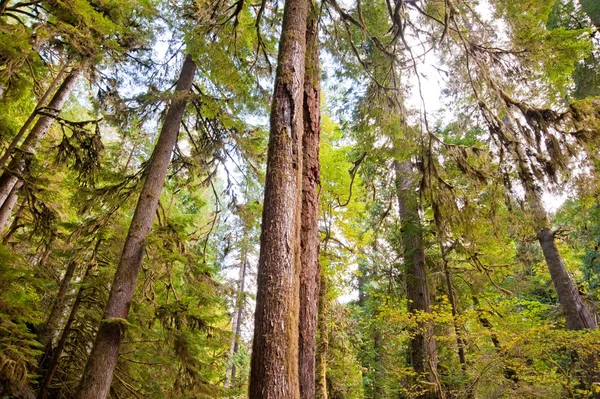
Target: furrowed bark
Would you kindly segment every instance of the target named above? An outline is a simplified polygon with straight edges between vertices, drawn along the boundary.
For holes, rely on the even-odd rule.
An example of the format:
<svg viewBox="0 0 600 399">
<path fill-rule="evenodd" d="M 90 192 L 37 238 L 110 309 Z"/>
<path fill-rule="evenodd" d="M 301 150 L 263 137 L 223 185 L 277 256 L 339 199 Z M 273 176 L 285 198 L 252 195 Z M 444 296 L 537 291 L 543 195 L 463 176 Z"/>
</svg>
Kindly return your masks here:
<svg viewBox="0 0 600 399">
<path fill-rule="evenodd" d="M 39 111 L 43 108 L 48 98 L 56 89 L 59 83 L 63 78 L 68 69 L 69 63 L 66 63 L 61 69 L 44 94 L 36 106 L 34 110 L 30 115 L 11 142 L 0 159 L 0 169 L 4 168 L 9 158 L 31 124 L 38 115 Z"/>
<path fill-rule="evenodd" d="M 192 57 L 188 55 L 185 59 L 175 91 L 156 145 L 149 163 L 145 179 L 112 285 L 105 311 L 76 396 L 80 399 L 105 399 L 109 392 L 118 357 L 126 320 L 141 266 L 144 252 L 144 242 L 151 229 L 173 150 L 177 141 L 180 126 L 193 82 L 196 67 Z"/>
<path fill-rule="evenodd" d="M 303 99 L 306 25 L 308 0 L 287 0 L 285 4 L 274 93 L 271 111 L 271 125 L 269 142 L 257 281 L 256 309 L 249 392 L 249 399 L 299 399 L 298 368 L 299 274 L 300 268 L 300 227 L 302 174 Z"/>
<path fill-rule="evenodd" d="M 320 170 L 319 154 L 320 132 L 320 74 L 318 36 L 318 5 L 313 2 L 309 9 L 307 21 L 304 90 L 304 133 L 302 139 L 303 150 L 301 234 L 300 308 L 299 313 L 299 375 L 300 399 L 314 399 L 316 378 L 315 367 L 315 356 L 317 321 L 320 281 L 320 265 L 318 261 L 319 249 L 319 234 L 318 225 Z"/>
<path fill-rule="evenodd" d="M 80 75 L 80 71 L 76 69 L 69 73 L 57 91 L 48 105 L 48 115 L 40 116 L 21 146 L 19 151 L 14 154 L 9 164 L 0 177 L 0 206 L 4 204 L 16 183 L 22 179 L 21 175 L 24 172 L 27 165 L 27 158 L 35 152 L 40 142 L 47 132 L 55 119 L 61 111 L 71 92 L 75 86 Z"/>
<path fill-rule="evenodd" d="M 396 175 L 396 188 L 401 222 L 402 226 L 401 230 L 404 262 L 405 267 L 408 305 L 409 312 L 414 314 L 425 313 L 430 313 L 431 300 L 425 262 L 425 254 L 422 239 L 422 230 L 419 213 L 416 188 L 418 187 L 417 175 L 412 171 L 412 164 L 408 161 L 402 162 L 394 161 L 394 167 Z M 427 374 L 428 380 L 432 383 L 436 382 L 437 370 L 437 363 L 436 344 L 433 334 L 433 326 L 429 323 L 419 322 L 415 333 L 411 337 L 409 346 L 410 362 L 416 374 Z M 439 389 L 432 390 L 420 397 L 427 398 L 437 398 L 440 394 Z"/>
</svg>

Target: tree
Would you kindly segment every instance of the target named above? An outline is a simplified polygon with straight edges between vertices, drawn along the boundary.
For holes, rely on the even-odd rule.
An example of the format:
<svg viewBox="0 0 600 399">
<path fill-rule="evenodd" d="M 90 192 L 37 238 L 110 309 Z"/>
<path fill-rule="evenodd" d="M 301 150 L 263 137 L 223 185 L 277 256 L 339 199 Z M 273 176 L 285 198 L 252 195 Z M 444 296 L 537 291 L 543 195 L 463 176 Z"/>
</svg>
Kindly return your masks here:
<svg viewBox="0 0 600 399">
<path fill-rule="evenodd" d="M 127 317 L 144 254 L 144 242 L 152 226 L 154 218 L 172 154 L 177 141 L 181 123 L 193 82 L 196 67 L 191 55 L 186 55 L 172 100 L 147 169 L 145 178 L 113 282 L 107 306 L 77 392 L 77 398 L 94 398 L 103 399 L 107 397 L 118 357 L 123 333 L 127 323 Z"/>
<path fill-rule="evenodd" d="M 317 321 L 321 271 L 319 261 L 319 231 L 318 227 L 319 209 L 320 164 L 319 157 L 320 133 L 320 75 L 318 37 L 319 5 L 315 2 L 311 2 L 308 13 L 306 37 L 306 54 L 304 84 L 304 103 L 303 108 L 304 130 L 302 138 L 302 176 L 301 229 L 300 233 L 301 259 L 299 302 L 300 306 L 299 315 L 299 354 L 298 358 L 299 368 L 300 399 L 314 399 L 315 393 L 316 369 L 315 371 Z"/>
<path fill-rule="evenodd" d="M 308 0 L 288 0 L 285 4 L 270 122 L 270 131 L 258 269 L 254 337 L 252 353 L 249 395 L 250 399 L 269 398 L 299 398 L 298 367 L 299 279 L 300 271 L 300 231 L 302 176 L 303 101 Z"/>
</svg>

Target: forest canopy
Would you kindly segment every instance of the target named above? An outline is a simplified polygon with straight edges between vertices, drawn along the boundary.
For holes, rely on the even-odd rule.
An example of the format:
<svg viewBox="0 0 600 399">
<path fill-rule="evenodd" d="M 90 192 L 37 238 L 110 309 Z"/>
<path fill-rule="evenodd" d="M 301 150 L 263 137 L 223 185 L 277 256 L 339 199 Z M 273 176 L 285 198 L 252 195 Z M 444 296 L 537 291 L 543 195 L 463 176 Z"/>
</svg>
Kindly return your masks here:
<svg viewBox="0 0 600 399">
<path fill-rule="evenodd" d="M 599 0 L 0 0 L 0 397 L 32 399 L 219 398 L 282 399 L 395 399 L 600 398 L 600 333 L 597 328 L 600 287 L 600 4 Z"/>
</svg>

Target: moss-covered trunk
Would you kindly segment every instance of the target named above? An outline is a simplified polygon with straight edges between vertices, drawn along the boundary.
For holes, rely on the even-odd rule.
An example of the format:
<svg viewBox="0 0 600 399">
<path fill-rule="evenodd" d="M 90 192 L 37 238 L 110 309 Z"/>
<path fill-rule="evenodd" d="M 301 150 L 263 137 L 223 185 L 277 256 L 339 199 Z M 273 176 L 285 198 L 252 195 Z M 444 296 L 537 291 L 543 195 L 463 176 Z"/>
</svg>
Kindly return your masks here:
<svg viewBox="0 0 600 399">
<path fill-rule="evenodd" d="M 417 194 L 418 180 L 418 174 L 414 172 L 411 162 L 407 161 L 402 162 L 394 161 L 396 192 L 398 200 L 403 249 L 404 269 L 406 276 L 406 285 L 408 305 L 408 311 L 418 318 L 422 320 L 421 314 L 431 312 L 431 299 L 426 266 Z M 439 397 L 439 391 L 434 383 L 437 375 L 437 361 L 436 344 L 433 334 L 433 327 L 431 322 L 425 322 L 420 320 L 417 324 L 417 329 L 411 335 L 409 353 L 411 366 L 418 375 L 426 375 L 432 388 L 427 388 L 427 393 L 420 397 L 432 398 Z"/>
</svg>

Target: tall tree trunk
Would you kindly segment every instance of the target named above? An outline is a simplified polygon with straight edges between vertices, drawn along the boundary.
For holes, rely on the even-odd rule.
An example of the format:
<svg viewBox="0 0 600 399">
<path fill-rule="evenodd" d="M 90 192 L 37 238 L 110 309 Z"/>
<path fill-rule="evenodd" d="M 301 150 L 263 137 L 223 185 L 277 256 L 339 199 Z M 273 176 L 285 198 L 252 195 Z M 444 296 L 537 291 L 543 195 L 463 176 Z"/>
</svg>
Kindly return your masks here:
<svg viewBox="0 0 600 399">
<path fill-rule="evenodd" d="M 52 343 L 53 337 L 63 315 L 67 296 L 72 279 L 78 263 L 73 259 L 69 264 L 61 281 L 57 295 L 48 318 L 40 334 L 39 339 L 40 343 L 45 347 L 51 347 Z"/>
<path fill-rule="evenodd" d="M 0 207 L 0 235 L 4 232 L 13 209 L 16 204 L 18 199 L 18 195 L 23 185 L 23 181 L 18 181 L 13 187 L 8 197 L 4 203 Z"/>
<path fill-rule="evenodd" d="M 80 286 L 74 301 L 68 318 L 65 324 L 59 340 L 56 347 L 53 352 L 45 374 L 39 389 L 37 399 L 45 399 L 54 375 L 57 369 L 63 352 L 70 334 L 71 328 L 75 320 L 85 292 L 85 288 Z M 86 269 L 82 282 L 85 282 L 89 274 L 96 264 L 96 259 L 102 240 L 99 239 L 96 244 L 92 257 Z"/>
<path fill-rule="evenodd" d="M 79 69 L 74 69 L 67 76 L 59 88 L 46 108 L 48 109 L 48 115 L 41 115 L 32 129 L 25 139 L 18 152 L 15 153 L 7 168 L 0 177 L 0 206 L 6 201 L 9 196 L 12 189 L 18 181 L 22 179 L 21 175 L 25 170 L 27 163 L 27 158 L 34 153 L 43 137 L 48 131 L 55 118 L 61 111 L 71 92 L 77 83 L 80 73 Z"/>
<path fill-rule="evenodd" d="M 252 354 L 249 393 L 249 399 L 299 399 L 298 366 L 299 280 L 300 262 L 300 227 L 302 175 L 303 100 L 306 23 L 309 0 L 287 0 L 285 3 L 276 77 L 271 113 L 271 124 L 268 150 L 260 251 L 258 267 L 254 338 Z"/>
<path fill-rule="evenodd" d="M 328 285 L 326 276 L 321 276 L 320 283 L 318 309 L 318 343 L 316 355 L 316 386 L 315 399 L 328 399 L 327 384 L 327 363 L 329 344 L 329 338 L 327 321 L 328 307 L 327 295 Z"/>
<path fill-rule="evenodd" d="M 44 106 L 47 100 L 53 92 L 54 92 L 66 73 L 70 63 L 67 62 L 58 73 L 38 103 L 33 111 L 20 129 L 16 136 L 15 136 L 6 150 L 0 159 L 0 169 L 4 168 L 9 158 L 14 150 L 18 145 L 24 135 L 37 116 L 39 112 Z"/>
<path fill-rule="evenodd" d="M 192 57 L 188 55 L 185 59 L 175 91 L 156 145 L 149 163 L 146 175 L 113 282 L 104 314 L 76 396 L 80 399 L 105 399 L 109 392 L 118 357 L 126 320 L 141 266 L 144 252 L 144 242 L 151 229 L 173 150 L 177 141 L 181 123 L 192 86 L 196 67 Z"/>
<path fill-rule="evenodd" d="M 320 134 L 320 74 L 318 36 L 318 5 L 313 1 L 308 11 L 306 35 L 306 47 L 304 89 L 304 131 L 302 139 L 302 155 L 303 159 L 302 168 L 302 187 L 301 242 L 300 300 L 299 319 L 299 353 L 298 357 L 300 394 L 300 399 L 314 399 L 316 378 L 315 367 L 315 355 L 318 305 L 321 272 L 318 259 L 319 253 L 319 231 L 318 227 L 320 170 L 319 154 Z"/>
<path fill-rule="evenodd" d="M 534 228 L 556 291 L 558 299 L 565 314 L 567 327 L 572 330 L 593 329 L 597 327 L 597 323 L 591 312 L 583 302 L 578 290 L 567 270 L 556 245 L 554 234 L 550 228 L 548 217 L 543 205 L 540 187 L 536 182 L 526 157 L 521 147 L 518 143 L 514 145 L 514 152 L 517 157 L 518 169 L 520 177 L 524 187 L 526 200 L 534 220 Z"/>
<path fill-rule="evenodd" d="M 403 247 L 404 268 L 406 275 L 406 286 L 409 312 L 416 315 L 420 313 L 430 313 L 431 301 L 425 261 L 425 254 L 422 239 L 422 229 L 420 220 L 417 194 L 418 180 L 418 174 L 414 173 L 412 165 L 409 161 L 402 162 L 394 161 L 394 166 L 396 177 L 395 181 L 401 222 L 401 231 Z M 427 374 L 429 381 L 435 384 L 437 375 L 437 355 L 432 323 L 419 322 L 417 328 L 410 340 L 409 349 L 411 366 L 418 375 Z M 438 386 L 435 390 L 431 390 L 422 397 L 439 397 L 440 393 Z"/>
</svg>

